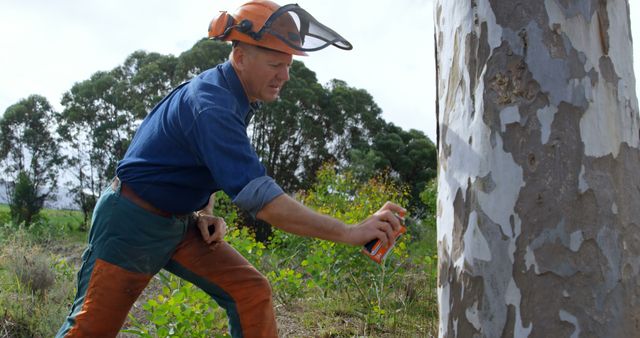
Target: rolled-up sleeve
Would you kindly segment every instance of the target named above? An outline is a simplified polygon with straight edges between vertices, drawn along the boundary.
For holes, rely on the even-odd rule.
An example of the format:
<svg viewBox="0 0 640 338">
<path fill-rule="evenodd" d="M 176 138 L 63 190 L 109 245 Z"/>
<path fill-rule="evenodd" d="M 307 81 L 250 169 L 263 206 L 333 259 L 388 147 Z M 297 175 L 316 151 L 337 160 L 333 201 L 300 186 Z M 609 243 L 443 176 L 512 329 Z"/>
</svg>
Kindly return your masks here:
<svg viewBox="0 0 640 338">
<path fill-rule="evenodd" d="M 243 210 L 247 211 L 254 219 L 257 213 L 269 202 L 278 196 L 284 193 L 280 186 L 269 176 L 262 176 L 250 181 L 237 195 L 233 200 L 233 203 Z"/>
</svg>

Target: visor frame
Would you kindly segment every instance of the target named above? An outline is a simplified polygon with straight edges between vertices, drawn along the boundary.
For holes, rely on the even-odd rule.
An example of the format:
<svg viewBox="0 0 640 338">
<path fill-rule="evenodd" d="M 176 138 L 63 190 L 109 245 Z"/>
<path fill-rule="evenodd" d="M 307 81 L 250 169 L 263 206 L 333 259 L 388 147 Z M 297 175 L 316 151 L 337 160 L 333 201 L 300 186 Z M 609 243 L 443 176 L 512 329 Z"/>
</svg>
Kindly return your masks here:
<svg viewBox="0 0 640 338">
<path fill-rule="evenodd" d="M 267 33 L 272 35 L 293 49 L 305 52 L 317 51 L 325 48 L 331 45 L 344 50 L 351 50 L 353 47 L 349 41 L 348 41 L 335 31 L 321 23 L 305 10 L 297 4 L 287 4 L 279 8 L 271 14 L 259 31 L 255 32 L 250 32 L 249 36 L 258 41 Z M 279 32 L 271 29 L 272 24 L 281 16 L 288 12 L 292 12 L 296 13 L 299 19 L 299 29 L 301 45 L 294 44 L 288 39 L 282 36 Z M 311 22 L 316 22 L 314 23 L 337 38 L 330 41 L 307 33 Z M 325 42 L 319 46 L 310 48 L 303 48 L 304 41 L 307 36 L 315 38 Z M 304 23 L 303 18 L 307 20 Z M 344 46 L 339 44 L 338 43 L 344 44 Z"/>
</svg>

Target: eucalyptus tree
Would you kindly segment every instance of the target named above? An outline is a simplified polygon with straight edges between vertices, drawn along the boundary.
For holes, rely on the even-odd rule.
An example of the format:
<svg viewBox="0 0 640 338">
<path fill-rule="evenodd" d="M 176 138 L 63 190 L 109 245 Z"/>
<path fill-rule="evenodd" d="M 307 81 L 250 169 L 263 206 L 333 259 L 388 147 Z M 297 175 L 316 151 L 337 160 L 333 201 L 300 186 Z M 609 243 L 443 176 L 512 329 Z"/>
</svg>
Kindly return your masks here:
<svg viewBox="0 0 640 338">
<path fill-rule="evenodd" d="M 47 199 L 51 199 L 56 189 L 59 173 L 59 169 L 63 160 L 60 150 L 59 142 L 53 124 L 55 112 L 46 98 L 38 95 L 32 95 L 7 108 L 0 121 L 0 158 L 3 169 L 3 176 L 9 188 L 10 205 L 12 217 L 18 222 L 25 222 L 28 226 L 35 215 L 37 215 Z"/>
<path fill-rule="evenodd" d="M 139 120 L 136 115 L 135 110 L 141 103 L 134 102 L 135 98 L 124 95 L 125 87 L 122 82 L 121 75 L 114 71 L 108 72 L 101 71 L 93 74 L 89 79 L 75 84 L 62 98 L 63 111 L 57 116 L 59 133 L 65 141 L 65 149 L 68 154 L 67 169 L 73 175 L 70 191 L 74 194 L 74 199 L 84 213 L 86 222 L 101 191 L 114 176 L 117 162 L 124 154 L 132 137 Z"/>
<path fill-rule="evenodd" d="M 623 0 L 595 1 L 521 1 L 497 0 L 448 1 L 436 1 L 437 80 L 440 136 L 439 142 L 438 229 L 439 265 L 440 336 L 525 337 L 636 337 L 640 328 L 640 174 L 639 116 L 632 62 L 632 48 L 628 2 Z"/>
</svg>

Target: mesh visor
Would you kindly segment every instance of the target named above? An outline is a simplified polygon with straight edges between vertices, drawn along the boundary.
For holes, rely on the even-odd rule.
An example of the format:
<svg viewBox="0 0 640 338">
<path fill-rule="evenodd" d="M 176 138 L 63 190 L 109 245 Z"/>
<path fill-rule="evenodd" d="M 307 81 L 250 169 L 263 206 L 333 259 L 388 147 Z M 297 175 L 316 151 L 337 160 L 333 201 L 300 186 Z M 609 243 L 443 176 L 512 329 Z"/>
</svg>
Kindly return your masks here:
<svg viewBox="0 0 640 338">
<path fill-rule="evenodd" d="M 332 45 L 341 49 L 349 50 L 353 47 L 347 40 L 331 29 L 319 22 L 303 9 L 296 4 L 290 4 L 281 7 L 271 15 L 257 34 L 259 39 L 264 34 L 270 34 L 276 37 L 292 48 L 302 51 L 316 51 Z"/>
</svg>

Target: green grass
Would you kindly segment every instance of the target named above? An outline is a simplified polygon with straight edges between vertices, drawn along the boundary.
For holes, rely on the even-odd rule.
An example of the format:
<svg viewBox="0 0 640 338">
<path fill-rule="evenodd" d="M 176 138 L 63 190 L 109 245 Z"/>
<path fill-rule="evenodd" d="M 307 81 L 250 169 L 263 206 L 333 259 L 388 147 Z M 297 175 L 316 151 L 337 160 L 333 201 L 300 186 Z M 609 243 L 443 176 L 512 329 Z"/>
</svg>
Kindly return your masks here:
<svg viewBox="0 0 640 338">
<path fill-rule="evenodd" d="M 83 216 L 81 212 L 76 210 L 62 210 L 48 209 L 44 209 L 43 212 L 44 215 L 51 225 L 58 226 L 66 226 L 71 229 L 78 229 L 83 221 Z"/>
<path fill-rule="evenodd" d="M 436 317 L 425 316 L 429 313 L 437 313 L 435 295 L 435 289 L 425 288 L 426 282 L 423 276 L 406 276 L 407 279 L 416 279 L 403 285 L 388 295 L 389 299 L 393 299 L 383 313 L 372 312 L 352 295 L 345 292 L 337 292 L 326 298 L 318 297 L 312 297 L 293 308 L 299 317 L 303 327 L 307 328 L 310 334 L 317 334 L 321 336 L 340 337 L 364 336 L 371 337 L 428 337 L 437 335 L 437 324 Z"/>
<path fill-rule="evenodd" d="M 8 223 L 10 220 L 10 210 L 8 205 L 4 204 L 0 204 L 0 225 L 3 224 Z"/>
<path fill-rule="evenodd" d="M 37 224 L 32 225 L 33 231 L 33 237 L 46 235 L 46 237 L 40 238 L 30 238 L 37 242 L 41 239 L 55 239 L 60 236 L 64 237 L 64 241 L 76 242 L 86 240 L 87 235 L 86 226 L 83 226 L 83 213 L 77 210 L 61 210 L 45 208 L 41 210 Z M 9 206 L 5 204 L 0 204 L 0 225 L 6 224 L 11 222 L 10 211 Z M 3 239 L 3 234 L 0 232 L 0 243 Z"/>
</svg>

